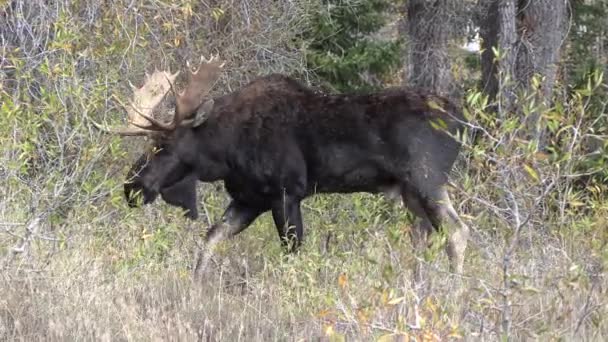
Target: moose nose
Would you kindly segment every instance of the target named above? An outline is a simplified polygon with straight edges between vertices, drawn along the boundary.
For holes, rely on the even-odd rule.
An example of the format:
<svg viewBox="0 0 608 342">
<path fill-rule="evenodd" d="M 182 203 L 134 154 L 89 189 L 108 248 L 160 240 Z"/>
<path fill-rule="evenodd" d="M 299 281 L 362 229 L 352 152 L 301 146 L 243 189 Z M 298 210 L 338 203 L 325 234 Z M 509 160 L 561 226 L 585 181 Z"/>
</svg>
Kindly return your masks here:
<svg viewBox="0 0 608 342">
<path fill-rule="evenodd" d="M 131 208 L 139 207 L 142 203 L 147 204 L 153 202 L 156 198 L 159 192 L 156 192 L 143 186 L 139 181 L 124 182 L 124 192 L 126 200 L 128 204 Z"/>
</svg>

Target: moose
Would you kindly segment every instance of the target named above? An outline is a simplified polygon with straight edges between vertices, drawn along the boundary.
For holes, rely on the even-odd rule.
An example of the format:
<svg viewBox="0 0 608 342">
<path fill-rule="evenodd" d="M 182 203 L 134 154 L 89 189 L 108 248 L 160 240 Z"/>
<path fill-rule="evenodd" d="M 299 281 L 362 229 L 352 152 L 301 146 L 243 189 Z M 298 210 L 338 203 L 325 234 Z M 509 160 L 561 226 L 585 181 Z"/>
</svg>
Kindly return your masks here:
<svg viewBox="0 0 608 342">
<path fill-rule="evenodd" d="M 141 89 L 133 87 L 134 95 L 129 106 L 124 103 L 130 125 L 118 129 L 102 128 L 107 131 L 123 135 L 152 137 L 153 147 L 137 160 L 129 172 L 124 191 L 130 206 L 153 202 L 158 194 L 169 203 L 186 209 L 188 218 L 196 219 L 196 182 L 222 181 L 231 200 L 219 222 L 214 223 L 206 233 L 206 251 L 198 257 L 197 271 L 204 269 L 214 245 L 243 231 L 261 214 L 270 211 L 281 241 L 289 252 L 295 252 L 302 243 L 304 232 L 300 204 L 306 197 L 319 193 L 388 192 L 399 193 L 406 208 L 419 219 L 411 234 L 414 249 L 426 249 L 431 233 L 442 230 L 447 236 L 446 250 L 452 272 L 462 272 L 469 230 L 452 206 L 446 187 L 449 173 L 462 147 L 457 137 L 465 127 L 464 116 L 449 99 L 418 89 L 396 88 L 366 94 L 329 94 L 316 91 L 287 76 L 275 74 L 259 77 L 236 91 L 214 98 L 209 95 L 224 66 L 217 58 L 201 59 L 201 64 L 190 75 L 181 93 L 176 90 L 175 83 L 179 72 L 157 71 L 147 77 Z"/>
</svg>

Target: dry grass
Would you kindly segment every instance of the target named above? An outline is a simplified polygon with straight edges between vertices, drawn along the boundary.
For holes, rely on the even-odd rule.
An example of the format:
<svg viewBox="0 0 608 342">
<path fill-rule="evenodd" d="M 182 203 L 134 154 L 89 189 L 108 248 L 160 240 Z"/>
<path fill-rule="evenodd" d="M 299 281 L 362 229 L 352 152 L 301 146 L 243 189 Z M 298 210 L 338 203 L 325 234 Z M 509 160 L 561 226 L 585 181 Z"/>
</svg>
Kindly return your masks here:
<svg viewBox="0 0 608 342">
<path fill-rule="evenodd" d="M 503 296 L 508 296 L 512 339 L 568 339 L 604 340 L 607 332 L 606 305 L 605 249 L 596 242 L 608 240 L 603 231 L 591 236 L 565 236 L 529 231 L 522 233 L 520 243 L 513 256 L 509 293 L 503 293 L 502 255 L 507 239 L 502 233 L 475 229 L 464 277 L 448 275 L 444 256 L 433 260 L 426 270 L 427 284 L 415 289 L 410 283 L 411 250 L 399 219 L 403 218 L 398 207 L 390 208 L 387 222 L 375 223 L 364 217 L 338 218 L 332 223 L 333 212 L 320 213 L 314 209 L 327 208 L 340 201 L 317 198 L 306 211 L 308 239 L 301 254 L 286 258 L 281 252 L 270 219 L 264 217 L 240 237 L 226 243 L 218 253 L 216 264 L 202 283 L 192 283 L 189 268 L 200 222 L 191 231 L 177 213 L 156 213 L 156 209 L 148 209 L 124 222 L 76 226 L 82 232 L 66 247 L 53 251 L 52 243 L 39 241 L 32 250 L 34 262 L 26 267 L 15 263 L 4 269 L 0 289 L 4 295 L 0 301 L 1 333 L 5 339 L 46 340 L 309 340 L 339 333 L 361 341 L 391 333 L 440 340 L 463 336 L 468 339 L 499 340 L 503 322 Z M 382 200 L 363 195 L 361 211 L 363 216 Z M 142 228 L 149 229 L 148 236 L 142 234 Z"/>
</svg>

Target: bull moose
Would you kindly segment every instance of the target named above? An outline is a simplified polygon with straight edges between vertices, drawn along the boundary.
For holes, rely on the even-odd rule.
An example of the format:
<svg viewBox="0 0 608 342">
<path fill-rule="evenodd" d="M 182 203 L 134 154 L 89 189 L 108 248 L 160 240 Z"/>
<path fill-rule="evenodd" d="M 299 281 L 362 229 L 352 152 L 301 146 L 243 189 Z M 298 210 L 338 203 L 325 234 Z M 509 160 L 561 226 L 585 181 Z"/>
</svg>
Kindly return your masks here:
<svg viewBox="0 0 608 342">
<path fill-rule="evenodd" d="M 243 231 L 262 213 L 270 211 L 282 242 L 289 251 L 295 251 L 302 242 L 304 230 L 300 206 L 302 200 L 316 193 L 399 192 L 405 205 L 419 220 L 411 235 L 415 249 L 425 249 L 430 234 L 443 228 L 447 234 L 447 251 L 452 271 L 461 272 L 469 231 L 452 206 L 446 188 L 449 173 L 459 153 L 461 145 L 455 137 L 464 129 L 464 118 L 458 108 L 446 98 L 417 89 L 391 89 L 369 94 L 328 94 L 315 91 L 286 76 L 275 74 L 259 77 L 238 90 L 212 99 L 209 93 L 220 74 L 223 64 L 213 58 L 209 60 L 202 59 L 196 71 L 192 72 L 183 90 L 179 93 L 173 88 L 178 74 L 160 70 L 147 77 L 143 86 L 135 91 L 130 105 L 123 104 L 129 117 L 129 126 L 121 129 L 104 129 L 123 135 L 145 135 L 153 138 L 154 148 L 142 156 L 132 167 L 125 185 L 125 193 L 130 205 L 135 206 L 142 197 L 144 203 L 153 202 L 159 193 L 165 201 L 188 210 L 187 216 L 197 218 L 195 185 L 197 181 L 208 182 L 223 181 L 226 190 L 232 199 L 221 219 L 208 230 L 206 237 L 207 252 L 199 258 L 198 269 L 204 268 L 214 244 Z M 159 115 L 168 111 L 170 118 L 161 119 Z"/>
</svg>

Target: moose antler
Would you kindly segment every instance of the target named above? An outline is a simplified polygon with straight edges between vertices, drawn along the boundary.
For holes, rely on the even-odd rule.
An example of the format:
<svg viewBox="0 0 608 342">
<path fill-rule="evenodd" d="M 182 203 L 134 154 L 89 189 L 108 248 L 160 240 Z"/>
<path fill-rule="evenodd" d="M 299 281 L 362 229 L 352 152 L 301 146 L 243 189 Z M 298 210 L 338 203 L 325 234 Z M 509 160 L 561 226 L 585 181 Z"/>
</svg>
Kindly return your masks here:
<svg viewBox="0 0 608 342">
<path fill-rule="evenodd" d="M 219 61 L 217 57 L 213 57 L 208 60 L 201 56 L 201 61 L 197 70 L 190 73 L 190 79 L 185 89 L 179 93 L 175 91 L 174 84 L 179 72 L 172 74 L 166 71 L 156 71 L 151 75 L 147 76 L 143 86 L 138 89 L 131 85 L 133 89 L 133 99 L 127 106 L 115 97 L 115 98 L 127 111 L 129 126 L 117 129 L 108 129 L 96 123 L 97 127 L 108 132 L 123 135 L 147 135 L 156 131 L 171 131 L 175 129 L 181 124 L 191 123 L 196 118 L 191 118 L 203 101 L 217 79 L 224 64 Z M 170 123 L 166 123 L 156 118 L 153 114 L 170 90 L 176 97 L 175 113 Z"/>
<path fill-rule="evenodd" d="M 216 82 L 225 63 L 221 62 L 217 56 L 212 56 L 208 61 L 203 57 L 201 57 L 200 65 L 196 71 L 190 73 L 190 81 L 187 87 L 177 96 L 176 107 L 176 116 L 184 119 L 192 115 L 202 103 L 204 98 L 210 91 Z"/>
<path fill-rule="evenodd" d="M 182 92 L 178 93 L 174 89 L 172 80 L 168 80 L 169 86 L 176 98 L 176 103 L 175 114 L 171 123 L 164 123 L 151 117 L 144 116 L 151 125 L 145 129 L 160 131 L 169 131 L 173 130 L 183 123 L 191 123 L 196 118 L 191 118 L 203 101 L 213 86 L 219 75 L 224 63 L 220 62 L 216 55 L 207 60 L 202 56 L 200 64 L 196 71 L 190 73 L 189 81 L 186 87 Z"/>
<path fill-rule="evenodd" d="M 130 85 L 133 91 L 133 98 L 127 105 L 115 96 L 112 97 L 126 110 L 128 118 L 128 124 L 126 127 L 111 129 L 94 122 L 95 126 L 104 131 L 111 133 L 128 136 L 134 136 L 149 135 L 152 131 L 156 131 L 154 122 L 156 122 L 153 114 L 156 108 L 164 99 L 171 89 L 173 83 L 179 74 L 179 71 L 174 74 L 166 71 L 160 71 L 156 70 L 153 74 L 147 75 L 144 84 L 141 88 L 137 88 L 131 84 Z"/>
</svg>

